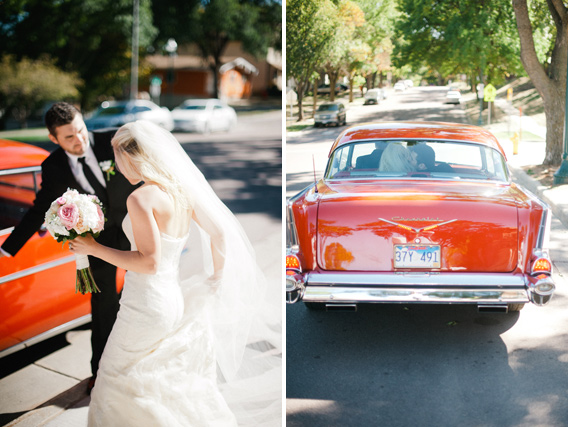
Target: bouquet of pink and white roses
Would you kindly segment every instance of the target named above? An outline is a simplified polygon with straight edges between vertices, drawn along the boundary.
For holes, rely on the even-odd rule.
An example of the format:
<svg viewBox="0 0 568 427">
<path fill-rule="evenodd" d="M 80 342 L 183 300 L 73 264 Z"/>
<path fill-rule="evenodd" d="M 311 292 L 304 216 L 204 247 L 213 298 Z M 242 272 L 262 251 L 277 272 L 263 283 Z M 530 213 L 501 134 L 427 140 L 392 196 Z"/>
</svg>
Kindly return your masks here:
<svg viewBox="0 0 568 427">
<path fill-rule="evenodd" d="M 59 242 L 64 243 L 79 236 L 83 237 L 90 233 L 96 238 L 104 227 L 105 218 L 100 201 L 96 196 L 81 194 L 76 190 L 68 189 L 64 194 L 53 202 L 45 216 L 46 227 L 52 236 Z M 77 270 L 76 291 L 83 294 L 100 292 L 93 278 L 87 255 L 76 255 L 76 266 Z"/>
</svg>

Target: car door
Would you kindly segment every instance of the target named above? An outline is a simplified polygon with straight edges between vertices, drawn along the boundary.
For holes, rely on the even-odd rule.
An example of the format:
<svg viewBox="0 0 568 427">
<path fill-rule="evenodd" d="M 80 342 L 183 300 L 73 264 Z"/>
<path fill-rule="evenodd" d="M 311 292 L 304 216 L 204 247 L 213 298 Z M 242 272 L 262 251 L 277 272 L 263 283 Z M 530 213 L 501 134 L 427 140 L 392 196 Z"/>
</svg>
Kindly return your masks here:
<svg viewBox="0 0 568 427">
<path fill-rule="evenodd" d="M 33 235 L 16 256 L 10 258 L 4 257 L 0 259 L 0 355 L 4 355 L 40 340 L 44 336 L 60 329 L 62 325 L 70 325 L 79 326 L 90 321 L 90 295 L 75 294 L 74 286 L 76 273 L 75 257 L 68 249 L 54 239 L 44 228 Z M 32 204 L 41 181 L 40 166 L 0 171 L 0 245 L 4 242 Z"/>
</svg>

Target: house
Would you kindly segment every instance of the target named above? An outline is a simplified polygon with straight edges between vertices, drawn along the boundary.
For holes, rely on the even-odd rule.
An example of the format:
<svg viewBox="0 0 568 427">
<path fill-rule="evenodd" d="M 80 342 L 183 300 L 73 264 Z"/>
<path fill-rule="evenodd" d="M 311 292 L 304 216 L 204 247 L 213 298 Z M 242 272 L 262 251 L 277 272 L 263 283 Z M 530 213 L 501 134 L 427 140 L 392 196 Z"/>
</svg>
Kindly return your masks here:
<svg viewBox="0 0 568 427">
<path fill-rule="evenodd" d="M 271 95 L 280 96 L 282 88 L 282 58 L 280 52 L 270 48 L 265 59 L 259 60 L 244 52 L 238 42 L 230 42 L 221 58 L 222 64 L 219 77 L 219 97 L 230 102 L 255 96 L 267 97 Z M 159 99 L 153 98 L 159 104 L 172 108 L 178 105 L 187 98 L 205 98 L 212 97 L 214 93 L 214 83 L 213 72 L 206 62 L 202 59 L 196 45 L 180 46 L 176 56 L 160 55 L 146 56 L 146 61 L 153 69 L 152 75 L 156 77 L 155 82 L 161 81 Z M 152 92 L 148 85 L 140 84 L 140 90 Z"/>
</svg>

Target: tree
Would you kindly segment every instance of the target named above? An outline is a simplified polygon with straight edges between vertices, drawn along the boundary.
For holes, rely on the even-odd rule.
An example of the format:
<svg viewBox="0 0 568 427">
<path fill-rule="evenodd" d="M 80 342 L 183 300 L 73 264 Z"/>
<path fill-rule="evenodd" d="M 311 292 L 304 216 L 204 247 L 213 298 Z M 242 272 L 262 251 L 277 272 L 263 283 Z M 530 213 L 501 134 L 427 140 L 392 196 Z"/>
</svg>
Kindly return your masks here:
<svg viewBox="0 0 568 427">
<path fill-rule="evenodd" d="M 490 2 L 475 0 L 456 0 L 444 2 L 433 2 L 426 0 L 400 0 L 401 16 L 396 25 L 395 50 L 395 66 L 410 65 L 416 70 L 425 65 L 435 74 L 439 74 L 442 78 L 458 73 L 468 74 L 474 83 L 477 78 L 496 84 L 513 74 L 522 72 L 519 56 L 519 45 L 514 26 L 513 12 L 508 0 L 494 0 Z"/>
<path fill-rule="evenodd" d="M 55 66 L 55 61 L 46 57 L 36 60 L 24 58 L 17 62 L 13 56 L 5 55 L 0 61 L 0 108 L 3 113 L 3 118 L 13 115 L 20 123 L 23 128 L 27 127 L 26 122 L 29 116 L 40 108 L 47 102 L 55 100 L 76 100 L 79 96 L 78 88 L 82 83 L 75 73 L 67 73 L 62 71 Z"/>
<path fill-rule="evenodd" d="M 204 0 L 199 2 L 192 9 L 189 16 L 182 17 L 187 20 L 178 37 L 181 42 L 195 43 L 198 47 L 203 58 L 213 73 L 214 79 L 214 96 L 218 97 L 218 88 L 219 70 L 222 65 L 221 57 L 230 41 L 240 41 L 245 51 L 257 57 L 266 55 L 268 47 L 280 47 L 281 37 L 281 4 L 273 0 Z"/>
<path fill-rule="evenodd" d="M 46 54 L 55 60 L 56 65 L 65 72 L 77 72 L 84 83 L 80 96 L 81 105 L 85 108 L 90 108 L 102 99 L 113 97 L 124 97 L 129 86 L 130 74 L 132 21 L 133 5 L 131 0 L 3 0 L 0 10 L 0 45 L 5 53 L 12 53 L 17 60 L 25 57 L 36 60 Z M 150 0 L 140 0 L 140 46 L 143 54 L 156 35 L 156 30 L 152 25 L 152 14 L 150 8 Z"/>
<path fill-rule="evenodd" d="M 542 98 L 545 112 L 547 133 L 546 140 L 546 152 L 543 164 L 556 166 L 561 163 L 563 151 L 562 147 L 564 124 L 566 89 L 566 81 L 568 54 L 568 9 L 561 0 L 547 0 L 548 19 L 542 19 L 543 8 L 541 2 L 533 2 L 534 9 L 529 10 L 526 0 L 513 0 L 512 4 L 514 10 L 521 46 L 521 59 L 524 67 L 535 87 Z M 552 19 L 553 25 L 549 34 L 553 34 L 551 44 L 546 47 L 546 56 L 539 55 L 535 41 L 538 41 L 539 29 L 543 28 L 542 23 Z M 539 12 L 541 21 L 536 21 L 537 31 L 533 33 L 533 23 Z"/>
<path fill-rule="evenodd" d="M 287 77 L 295 79 L 299 110 L 298 121 L 302 121 L 304 117 L 303 110 L 303 99 L 305 91 L 317 68 L 321 64 L 324 51 L 334 32 L 336 23 L 333 19 L 335 12 L 335 6 L 330 0 L 315 0 L 311 1 L 297 0 L 287 0 L 286 7 L 286 16 L 287 34 L 286 47 Z"/>
</svg>

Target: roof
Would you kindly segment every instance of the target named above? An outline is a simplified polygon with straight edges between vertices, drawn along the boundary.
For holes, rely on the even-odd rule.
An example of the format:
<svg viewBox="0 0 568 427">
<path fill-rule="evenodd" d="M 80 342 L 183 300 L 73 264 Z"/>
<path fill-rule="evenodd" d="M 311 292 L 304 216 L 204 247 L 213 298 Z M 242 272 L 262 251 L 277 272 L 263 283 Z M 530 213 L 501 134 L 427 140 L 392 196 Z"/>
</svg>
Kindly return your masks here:
<svg viewBox="0 0 568 427">
<path fill-rule="evenodd" d="M 226 63 L 219 68 L 220 73 L 224 73 L 230 70 L 235 68 L 239 68 L 245 71 L 246 73 L 251 74 L 258 75 L 259 73 L 258 69 L 252 64 L 243 58 L 239 57 L 231 61 Z"/>
<path fill-rule="evenodd" d="M 432 122 L 401 122 L 386 122 L 372 123 L 355 126 L 347 129 L 338 136 L 331 149 L 330 153 L 334 151 L 338 146 L 357 141 L 383 139 L 423 139 L 446 140 L 473 142 L 489 146 L 499 151 L 504 155 L 503 150 L 492 133 L 480 127 L 456 123 Z"/>
</svg>

